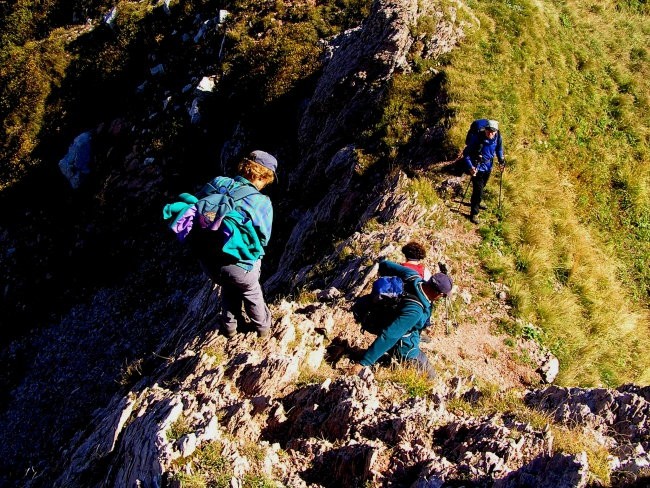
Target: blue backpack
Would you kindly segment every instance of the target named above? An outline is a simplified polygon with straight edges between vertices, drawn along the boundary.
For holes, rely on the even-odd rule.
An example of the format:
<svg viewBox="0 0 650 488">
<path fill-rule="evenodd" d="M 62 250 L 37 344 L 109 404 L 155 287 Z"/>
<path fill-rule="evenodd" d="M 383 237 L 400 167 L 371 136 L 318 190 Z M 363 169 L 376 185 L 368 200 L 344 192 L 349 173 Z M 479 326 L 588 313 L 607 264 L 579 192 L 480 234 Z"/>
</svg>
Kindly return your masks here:
<svg viewBox="0 0 650 488">
<path fill-rule="evenodd" d="M 401 306 L 404 300 L 410 300 L 421 303 L 416 297 L 406 292 L 405 287 L 405 281 L 396 276 L 381 276 L 374 281 L 370 294 L 360 298 L 354 306 L 352 310 L 356 320 L 360 323 L 362 331 L 368 332 L 374 335 L 379 335 L 396 319 L 399 314 Z M 418 274 L 411 277 L 407 278 L 406 282 L 414 282 L 420 278 Z"/>
<path fill-rule="evenodd" d="M 404 294 L 404 283 L 402 279 L 396 276 L 381 276 L 373 284 L 371 295 L 375 303 L 381 302 L 386 303 L 390 302 L 393 303 L 397 303 Z"/>
<path fill-rule="evenodd" d="M 236 181 L 230 178 L 227 185 L 220 185 L 216 178 L 203 187 L 197 196 L 186 193 L 179 195 L 180 201 L 165 205 L 163 209 L 163 218 L 167 220 L 171 219 L 169 227 L 177 236 L 180 241 L 184 241 L 193 229 L 216 231 L 220 229 L 224 217 L 230 213 L 237 210 L 237 202 L 248 196 L 260 192 L 255 188 L 248 185 L 235 186 Z M 195 235 L 200 231 L 190 234 Z"/>
<path fill-rule="evenodd" d="M 488 119 L 477 119 L 472 122 L 468 131 L 466 135 L 465 142 L 466 145 L 470 144 L 471 140 L 475 137 L 478 137 L 480 132 L 486 127 L 488 123 Z M 496 132 L 499 133 L 499 131 Z"/>
</svg>

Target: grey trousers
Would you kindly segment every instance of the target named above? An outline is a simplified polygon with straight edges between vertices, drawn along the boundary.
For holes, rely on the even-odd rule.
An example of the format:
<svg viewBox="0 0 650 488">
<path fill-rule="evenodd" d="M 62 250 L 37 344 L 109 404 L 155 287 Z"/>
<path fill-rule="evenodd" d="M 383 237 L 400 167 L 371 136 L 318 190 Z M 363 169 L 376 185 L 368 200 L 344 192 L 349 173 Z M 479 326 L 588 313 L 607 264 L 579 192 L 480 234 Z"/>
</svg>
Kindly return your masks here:
<svg viewBox="0 0 650 488">
<path fill-rule="evenodd" d="M 429 379 L 434 379 L 438 376 L 435 370 L 428 360 L 426 354 L 419 350 L 417 357 L 408 359 L 408 361 L 411 361 L 418 370 L 423 373 L 427 375 Z"/>
<path fill-rule="evenodd" d="M 227 336 L 236 333 L 238 323 L 243 322 L 242 309 L 242 304 L 246 314 L 257 331 L 262 333 L 269 330 L 271 323 L 271 313 L 264 300 L 263 293 L 260 282 L 261 260 L 258 260 L 251 271 L 247 271 L 236 265 L 232 264 L 221 267 L 218 283 L 223 287 L 221 293 L 222 309 L 221 313 L 222 329 Z"/>
</svg>

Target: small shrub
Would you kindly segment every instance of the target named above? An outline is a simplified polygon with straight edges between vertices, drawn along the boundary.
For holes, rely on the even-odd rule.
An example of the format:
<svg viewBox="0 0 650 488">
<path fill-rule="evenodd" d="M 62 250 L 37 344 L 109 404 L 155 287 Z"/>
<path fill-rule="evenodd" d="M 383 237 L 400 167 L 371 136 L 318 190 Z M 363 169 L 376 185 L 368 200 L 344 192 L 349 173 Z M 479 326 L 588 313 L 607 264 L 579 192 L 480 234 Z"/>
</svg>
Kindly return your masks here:
<svg viewBox="0 0 650 488">
<path fill-rule="evenodd" d="M 170 426 L 166 433 L 168 441 L 173 441 L 177 440 L 183 436 L 192 432 L 192 430 L 188 419 L 182 416 L 181 416 Z"/>
</svg>

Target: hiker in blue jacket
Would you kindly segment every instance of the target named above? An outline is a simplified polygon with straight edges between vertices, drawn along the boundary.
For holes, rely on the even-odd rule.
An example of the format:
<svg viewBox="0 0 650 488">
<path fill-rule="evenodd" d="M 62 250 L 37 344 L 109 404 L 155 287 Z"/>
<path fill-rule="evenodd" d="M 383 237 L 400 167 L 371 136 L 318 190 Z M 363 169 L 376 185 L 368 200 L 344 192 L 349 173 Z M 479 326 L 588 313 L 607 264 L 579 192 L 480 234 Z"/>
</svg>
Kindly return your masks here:
<svg viewBox="0 0 650 488">
<path fill-rule="evenodd" d="M 238 168 L 238 176 L 232 178 L 221 176 L 214 179 L 211 184 L 217 187 L 226 187 L 231 191 L 243 186 L 250 186 L 258 190 L 237 201 L 237 211 L 223 222 L 228 227 L 230 236 L 222 249 L 208 242 L 199 245 L 195 251 L 203 269 L 210 278 L 221 286 L 221 308 L 220 327 L 221 333 L 230 338 L 236 334 L 238 325 L 243 326 L 242 305 L 252 325 L 261 338 L 270 335 L 271 313 L 265 302 L 260 282 L 261 260 L 271 235 L 273 216 L 273 210 L 270 198 L 258 192 L 276 179 L 277 161 L 272 155 L 263 151 L 255 150 L 240 162 Z"/>
<path fill-rule="evenodd" d="M 497 120 L 480 119 L 473 122 L 466 138 L 466 145 L 463 151 L 463 157 L 467 170 L 472 177 L 472 188 L 470 217 L 471 223 L 480 224 L 478 217 L 480 209 L 487 208 L 481 204 L 483 192 L 491 173 L 494 156 L 497 157 L 501 172 L 505 167 L 505 163 L 502 138 Z"/>
<path fill-rule="evenodd" d="M 361 360 L 351 368 L 351 373 L 357 373 L 364 367 L 373 365 L 387 352 L 401 359 L 413 362 L 419 370 L 425 373 L 432 379 L 436 377 L 435 371 L 430 364 L 426 355 L 419 349 L 420 339 L 420 332 L 428 325 L 435 300 L 449 294 L 452 289 L 452 282 L 449 276 L 443 273 L 436 273 L 427 281 L 421 279 L 417 271 L 388 260 L 379 263 L 379 275 L 384 276 L 397 276 L 404 280 L 405 288 L 408 298 L 402 300 L 398 315 L 393 321 L 377 338 L 367 350 Z M 408 277 L 418 276 L 416 280 L 408 280 Z"/>
</svg>

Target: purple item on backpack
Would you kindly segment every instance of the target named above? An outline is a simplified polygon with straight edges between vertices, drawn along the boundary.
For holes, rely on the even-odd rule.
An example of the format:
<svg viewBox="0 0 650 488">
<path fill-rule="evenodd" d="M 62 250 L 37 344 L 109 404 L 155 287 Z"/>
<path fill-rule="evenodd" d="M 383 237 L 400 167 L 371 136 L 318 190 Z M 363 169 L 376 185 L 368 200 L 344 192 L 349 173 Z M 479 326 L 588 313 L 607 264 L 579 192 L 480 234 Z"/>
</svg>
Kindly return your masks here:
<svg viewBox="0 0 650 488">
<path fill-rule="evenodd" d="M 185 212 L 174 222 L 172 229 L 176 234 L 179 241 L 184 241 L 187 236 L 191 230 L 193 225 L 194 217 L 197 210 L 195 206 L 189 206 Z"/>
</svg>

